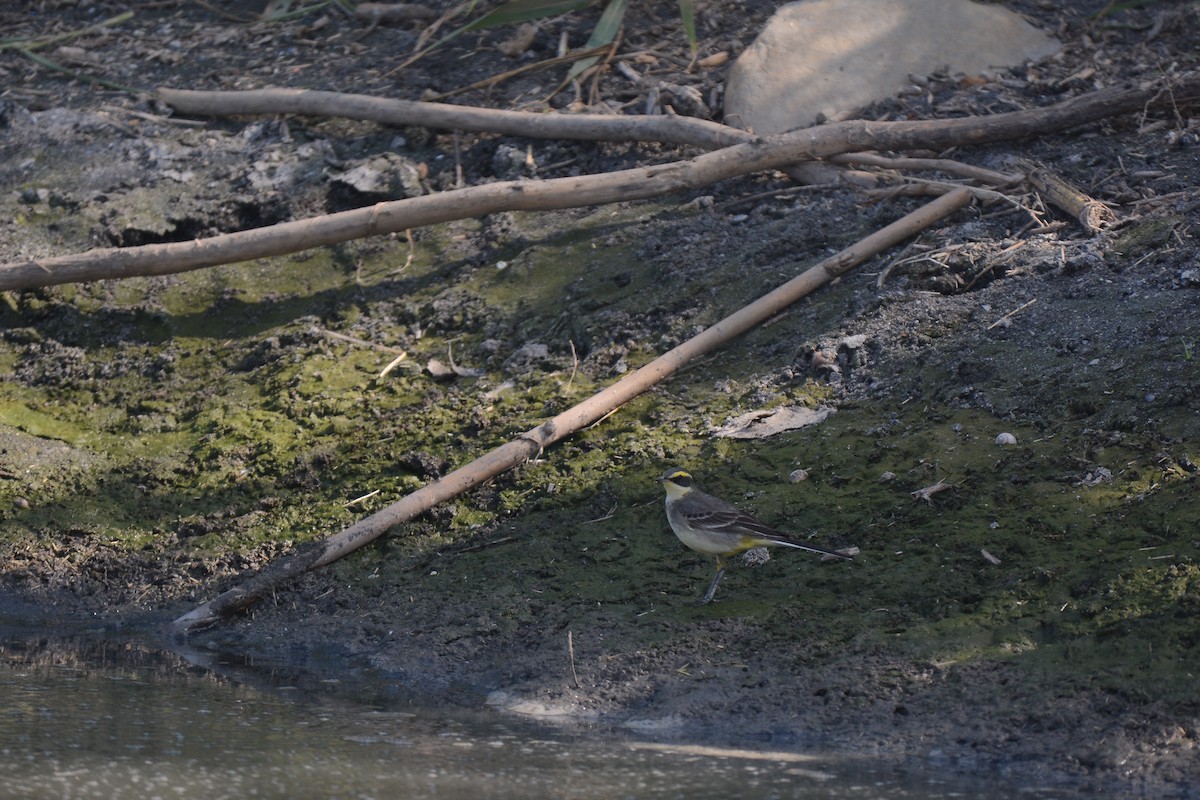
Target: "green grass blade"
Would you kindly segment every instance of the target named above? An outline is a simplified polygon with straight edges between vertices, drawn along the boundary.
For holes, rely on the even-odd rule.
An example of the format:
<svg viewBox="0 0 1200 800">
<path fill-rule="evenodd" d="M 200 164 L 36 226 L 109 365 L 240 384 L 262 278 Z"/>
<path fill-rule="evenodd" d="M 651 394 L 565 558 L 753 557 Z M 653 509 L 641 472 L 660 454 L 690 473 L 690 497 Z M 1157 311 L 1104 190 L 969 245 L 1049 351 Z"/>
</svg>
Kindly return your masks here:
<svg viewBox="0 0 1200 800">
<path fill-rule="evenodd" d="M 585 49 L 609 44 L 614 41 L 622 25 L 630 0 L 611 0 L 603 13 L 586 45 Z"/>
<path fill-rule="evenodd" d="M 678 0 L 681 22 L 688 41 L 691 53 L 694 58 L 698 51 L 698 41 L 696 32 L 694 0 Z"/>
<path fill-rule="evenodd" d="M 610 0 L 585 46 L 588 49 L 609 44 L 613 42 L 621 28 L 630 0 Z M 566 77 L 567 82 L 573 80 L 598 61 L 597 55 L 576 61 Z"/>
</svg>

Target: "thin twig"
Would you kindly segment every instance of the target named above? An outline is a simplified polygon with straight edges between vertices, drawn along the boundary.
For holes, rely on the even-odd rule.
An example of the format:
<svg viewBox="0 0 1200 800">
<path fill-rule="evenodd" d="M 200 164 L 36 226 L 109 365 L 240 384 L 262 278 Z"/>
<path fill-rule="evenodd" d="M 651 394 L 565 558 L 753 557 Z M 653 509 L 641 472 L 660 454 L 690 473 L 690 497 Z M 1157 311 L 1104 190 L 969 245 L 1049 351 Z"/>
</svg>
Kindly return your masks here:
<svg viewBox="0 0 1200 800">
<path fill-rule="evenodd" d="M 932 495 L 952 489 L 953 485 L 939 479 L 935 484 L 910 492 L 910 496 L 915 500 L 923 500 L 928 503 L 932 503 Z"/>
<path fill-rule="evenodd" d="M 932 188 L 938 194 L 957 188 L 964 188 L 971 192 L 975 198 L 984 202 L 1004 202 L 1019 208 L 1024 208 L 1020 201 L 1005 193 L 979 187 L 968 186 L 954 182 L 917 178 L 909 176 L 901 176 L 904 185 Z M 873 195 L 876 192 L 868 192 Z"/>
<path fill-rule="evenodd" d="M 575 665 L 575 657 L 572 632 L 568 630 L 567 635 L 568 651 L 570 666 L 574 688 L 578 689 L 580 685 Z"/>
<path fill-rule="evenodd" d="M 394 358 L 380 373 L 378 377 L 382 378 L 389 374 L 393 369 L 406 359 L 407 353 L 402 352 Z"/>
<path fill-rule="evenodd" d="M 124 23 L 135 16 L 133 11 L 127 11 L 120 14 L 81 29 L 41 38 L 0 41 L 0 49 L 17 49 L 25 52 L 64 42 Z"/>
<path fill-rule="evenodd" d="M 206 125 L 205 121 L 162 116 L 108 104 L 102 104 L 99 108 L 103 111 L 122 114 L 155 123 L 188 127 L 202 127 Z"/>
<path fill-rule="evenodd" d="M 394 274 L 402 273 L 406 270 L 413 264 L 415 257 L 415 241 L 411 229 L 405 229 L 405 237 L 407 244 L 407 254 L 404 264 L 394 270 Z"/>
<path fill-rule="evenodd" d="M 377 489 L 369 493 L 345 502 L 342 506 L 347 508 L 351 507 L 367 500 L 380 494 L 381 490 Z"/>
<path fill-rule="evenodd" d="M 584 524 L 592 524 L 604 521 L 613 518 L 617 506 L 615 503 L 605 514 L 600 517 L 585 521 Z"/>
<path fill-rule="evenodd" d="M 474 4 L 469 1 L 456 4 L 449 8 L 421 32 L 414 47 L 413 53 L 398 65 L 384 73 L 380 78 L 387 78 L 409 66 L 419 60 L 442 44 L 446 39 L 452 37 L 453 33 L 433 44 L 426 47 L 426 44 L 441 27 L 452 19 L 460 15 Z"/>
<path fill-rule="evenodd" d="M 933 159 L 902 157 L 887 157 L 872 153 L 846 153 L 827 159 L 833 163 L 855 166 L 869 166 L 898 171 L 905 170 L 922 170 L 939 171 L 979 181 L 993 186 L 1004 187 L 1019 184 L 1025 177 L 1021 174 L 1008 174 L 986 169 L 962 162 L 949 159 Z"/>
<path fill-rule="evenodd" d="M 315 328 L 316 332 L 327 337 L 389 353 L 396 354 L 402 357 L 406 354 L 404 350 L 397 348 L 372 342 L 337 332 L 321 328 Z"/>
<path fill-rule="evenodd" d="M 491 88 L 503 82 L 529 73 L 538 71 L 591 56 L 599 55 L 611 49 L 607 45 L 583 50 L 571 52 L 565 55 L 552 57 L 530 64 L 460 87 L 440 93 L 430 93 L 423 96 L 426 101 L 438 101 L 479 89 Z"/>
<path fill-rule="evenodd" d="M 579 367 L 579 360 L 577 354 L 576 347 L 573 340 L 569 340 L 572 356 L 572 371 L 565 388 L 568 392 L 570 389 Z"/>
<path fill-rule="evenodd" d="M 1036 298 L 1033 298 L 994 322 L 985 329 L 989 331 L 1005 323 L 1016 314 L 1032 305 L 1036 302 Z"/>
<path fill-rule="evenodd" d="M 103 78 L 72 70 L 27 49 L 18 48 L 17 52 L 34 62 L 50 70 L 64 74 L 73 79 L 87 83 L 91 83 L 130 94 L 137 95 L 149 94 L 149 90 L 129 86 Z"/>
</svg>

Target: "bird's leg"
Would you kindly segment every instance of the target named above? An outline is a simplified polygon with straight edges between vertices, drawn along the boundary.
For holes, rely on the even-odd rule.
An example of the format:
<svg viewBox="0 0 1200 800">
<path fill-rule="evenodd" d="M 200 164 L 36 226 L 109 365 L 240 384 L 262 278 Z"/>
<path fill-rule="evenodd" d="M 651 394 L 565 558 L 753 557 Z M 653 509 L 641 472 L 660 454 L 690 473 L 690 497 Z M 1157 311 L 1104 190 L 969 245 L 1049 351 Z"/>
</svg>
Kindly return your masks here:
<svg viewBox="0 0 1200 800">
<path fill-rule="evenodd" d="M 697 603 L 697 605 L 704 605 L 710 603 L 714 597 L 721 579 L 725 571 L 726 563 L 724 557 L 718 557 L 717 562 L 718 569 L 715 575 L 702 598 Z"/>
</svg>

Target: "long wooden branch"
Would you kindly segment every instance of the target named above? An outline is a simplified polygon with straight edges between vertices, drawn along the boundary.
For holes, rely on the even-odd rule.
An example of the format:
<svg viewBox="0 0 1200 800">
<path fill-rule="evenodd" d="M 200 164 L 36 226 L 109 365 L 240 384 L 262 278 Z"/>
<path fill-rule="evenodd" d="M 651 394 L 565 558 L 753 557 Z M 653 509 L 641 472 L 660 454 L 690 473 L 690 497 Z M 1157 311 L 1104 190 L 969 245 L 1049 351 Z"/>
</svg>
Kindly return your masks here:
<svg viewBox="0 0 1200 800">
<path fill-rule="evenodd" d="M 1143 87 L 1101 90 L 1047 107 L 990 116 L 907 122 L 847 121 L 743 142 L 682 161 L 603 174 L 535 181 L 530 180 L 503 182 L 378 204 L 372 207 L 192 241 L 119 249 L 102 249 L 79 254 L 0 265 L 0 290 L 37 287 L 64 283 L 175 273 L 221 264 L 273 256 L 452 220 L 509 210 L 545 210 L 651 198 L 702 187 L 738 175 L 864 150 L 940 149 L 1026 137 L 1057 131 L 1155 104 L 1183 105 L 1200 97 L 1200 70 L 1174 80 Z M 330 100 L 340 96 L 300 90 L 264 90 L 252 93 L 231 93 L 234 99 L 248 95 L 271 98 L 275 110 L 299 109 L 311 114 L 319 107 L 314 100 Z M 426 116 L 430 104 L 407 103 L 386 120 L 396 124 L 433 124 Z M 557 119 L 572 120 L 570 116 L 527 114 L 526 127 L 506 128 L 525 136 Z M 634 118 L 620 124 L 638 127 L 662 125 L 656 118 Z M 381 118 L 378 106 L 403 102 L 382 100 L 367 104 Z M 253 106 L 244 102 L 238 109 L 247 114 Z M 486 116 L 518 112 L 489 112 Z"/>
<path fill-rule="evenodd" d="M 319 543 L 275 564 L 239 586 L 229 590 L 173 621 L 171 630 L 179 636 L 214 623 L 249 606 L 289 579 L 330 563 L 379 538 L 390 529 L 536 456 L 546 447 L 595 422 L 681 369 L 684 365 L 775 316 L 784 309 L 875 254 L 907 238 L 967 204 L 971 195 L 966 189 L 957 189 L 935 200 L 832 257 L 825 260 L 588 399 L 483 456 Z"/>
<path fill-rule="evenodd" d="M 182 113 L 212 116 L 282 114 L 341 117 L 399 126 L 407 125 L 538 138 L 622 141 L 646 141 L 695 146 L 710 150 L 756 139 L 755 135 L 741 129 L 691 117 L 537 113 L 489 109 L 311 90 L 267 89 L 229 92 L 182 90 L 163 87 L 156 91 L 157 98 Z M 808 131 L 834 130 L 818 139 L 835 144 L 838 129 L 844 126 L 867 126 L 867 131 L 891 131 L 909 145 L 887 149 L 934 149 L 1036 135 L 1083 124 L 1111 115 L 1136 111 L 1156 102 L 1170 106 L 1200 97 L 1200 70 L 1137 87 L 1115 87 L 1085 94 L 1054 105 L 991 116 L 912 122 L 836 123 Z M 949 131 L 950 139 L 912 146 L 912 130 L 923 136 L 930 128 Z M 866 149 L 876 149 L 871 134 L 862 140 Z M 836 147 L 818 158 L 849 150 Z"/>
<path fill-rule="evenodd" d="M 744 130 L 692 117 L 541 113 L 490 109 L 439 103 L 390 99 L 357 94 L 295 89 L 267 89 L 225 92 L 182 90 L 163 87 L 156 90 L 156 98 L 183 114 L 206 116 L 293 114 L 324 117 L 333 116 L 398 126 L 412 125 L 437 129 L 492 133 L 533 138 L 603 141 L 650 141 L 680 145 L 692 145 L 711 150 L 754 139 L 754 135 Z"/>
</svg>

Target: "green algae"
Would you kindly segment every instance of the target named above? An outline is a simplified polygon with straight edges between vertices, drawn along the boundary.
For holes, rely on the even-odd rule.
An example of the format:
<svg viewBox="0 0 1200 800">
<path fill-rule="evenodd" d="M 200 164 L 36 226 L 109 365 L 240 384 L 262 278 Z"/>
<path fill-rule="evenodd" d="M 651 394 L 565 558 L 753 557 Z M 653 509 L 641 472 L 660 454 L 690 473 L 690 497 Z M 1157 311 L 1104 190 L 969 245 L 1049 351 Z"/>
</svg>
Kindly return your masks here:
<svg viewBox="0 0 1200 800">
<path fill-rule="evenodd" d="M 78 443 L 86 440 L 86 433 L 83 428 L 46 411 L 34 408 L 17 398 L 9 397 L 0 406 L 0 424 L 22 431 L 37 437 L 59 440 L 70 443 Z"/>
<path fill-rule="evenodd" d="M 1175 215 L 1165 215 L 1148 219 L 1140 220 L 1124 229 L 1112 244 L 1112 251 L 1123 259 L 1137 258 L 1164 246 L 1169 243 L 1174 233 L 1179 230 L 1187 230 L 1192 221 L 1186 217 Z"/>
</svg>

